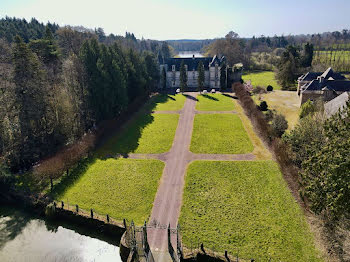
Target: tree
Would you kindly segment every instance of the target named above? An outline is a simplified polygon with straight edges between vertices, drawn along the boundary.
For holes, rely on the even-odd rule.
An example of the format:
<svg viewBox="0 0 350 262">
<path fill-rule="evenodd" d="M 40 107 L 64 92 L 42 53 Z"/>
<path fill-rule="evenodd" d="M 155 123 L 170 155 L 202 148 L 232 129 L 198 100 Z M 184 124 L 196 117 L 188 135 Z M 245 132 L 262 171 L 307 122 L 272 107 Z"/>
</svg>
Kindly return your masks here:
<svg viewBox="0 0 350 262">
<path fill-rule="evenodd" d="M 350 214 L 350 178 L 349 174 L 350 166 L 350 102 L 348 102 L 346 107 L 343 112 L 339 112 L 325 121 L 323 126 L 324 132 L 323 146 L 317 148 L 313 148 L 309 155 L 302 163 L 302 168 L 301 177 L 305 194 L 310 202 L 312 210 L 318 214 L 323 213 L 329 220 L 338 220 Z"/>
<path fill-rule="evenodd" d="M 273 117 L 272 122 L 271 120 L 271 125 L 273 132 L 276 137 L 281 137 L 288 128 L 288 123 L 284 116 L 280 114 L 275 114 Z"/>
<path fill-rule="evenodd" d="M 307 67 L 311 67 L 313 59 L 314 48 L 313 45 L 308 42 L 308 43 L 305 44 L 303 50 L 303 55 L 301 59 L 301 66 L 306 68 Z"/>
<path fill-rule="evenodd" d="M 277 72 L 276 76 L 277 80 L 282 87 L 283 89 L 287 89 L 292 86 L 295 86 L 297 78 L 300 72 L 299 71 L 299 53 L 296 47 L 292 46 L 288 46 L 288 47 L 283 53 L 279 63 L 277 67 Z"/>
<path fill-rule="evenodd" d="M 18 113 L 18 119 L 19 123 L 18 132 L 16 132 L 16 142 L 10 152 L 8 157 L 11 167 L 15 169 L 19 167 L 28 168 L 33 162 L 41 157 L 45 151 L 43 148 L 47 148 L 47 136 L 50 129 L 47 119 L 48 101 L 47 97 L 48 93 L 45 87 L 45 74 L 37 57 L 28 47 L 21 38 L 17 36 L 15 42 L 13 53 L 13 57 L 14 71 L 13 80 L 15 84 L 14 90 L 15 100 L 15 106 Z"/>
<path fill-rule="evenodd" d="M 268 110 L 268 106 L 266 101 L 261 101 L 260 106 L 259 104 L 259 109 L 262 111 L 267 111 Z"/>
<path fill-rule="evenodd" d="M 165 89 L 167 84 L 166 81 L 167 81 L 166 76 L 166 71 L 164 67 L 162 69 L 162 88 Z"/>
<path fill-rule="evenodd" d="M 187 74 L 185 66 L 184 61 L 182 60 L 180 68 L 180 89 L 182 93 L 184 92 L 187 87 Z"/>
<path fill-rule="evenodd" d="M 226 72 L 227 68 L 226 67 L 226 63 L 224 63 L 221 65 L 220 72 L 220 88 L 222 89 L 226 89 L 227 87 L 227 77 Z"/>
<path fill-rule="evenodd" d="M 204 66 L 201 60 L 198 65 L 197 72 L 198 70 L 198 88 L 200 92 L 202 92 L 204 88 L 205 77 Z"/>
</svg>

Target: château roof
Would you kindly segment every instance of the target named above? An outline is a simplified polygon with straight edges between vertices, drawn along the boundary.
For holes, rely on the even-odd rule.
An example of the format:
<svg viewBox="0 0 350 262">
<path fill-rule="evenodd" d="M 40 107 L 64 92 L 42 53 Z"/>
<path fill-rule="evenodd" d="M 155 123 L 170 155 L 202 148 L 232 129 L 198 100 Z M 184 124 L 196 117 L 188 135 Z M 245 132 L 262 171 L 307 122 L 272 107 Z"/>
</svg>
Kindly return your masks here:
<svg viewBox="0 0 350 262">
<path fill-rule="evenodd" d="M 325 80 L 321 82 L 322 81 L 316 80 L 314 80 L 308 84 L 304 87 L 303 86 L 304 91 L 318 91 L 327 90 L 339 92 L 350 92 L 350 81 L 344 80 Z"/>
<path fill-rule="evenodd" d="M 346 79 L 342 74 L 334 72 L 330 66 L 325 72 L 309 72 L 299 77 L 298 81 L 305 81 L 309 82 L 316 79 L 321 76 L 322 77 L 327 80 L 330 78 L 334 78 L 331 80 L 344 80 Z"/>
<path fill-rule="evenodd" d="M 175 65 L 175 71 L 180 71 L 180 67 L 183 60 L 185 65 L 187 65 L 188 71 L 192 71 L 194 70 L 196 71 L 200 62 L 202 62 L 204 66 L 205 70 L 209 70 L 209 67 L 214 66 L 217 62 L 219 66 L 223 60 L 224 59 L 220 59 L 216 56 L 213 57 L 200 57 L 180 58 L 169 58 L 164 61 L 165 62 L 163 63 L 168 65 L 168 71 L 172 71 L 172 65 Z"/>
</svg>

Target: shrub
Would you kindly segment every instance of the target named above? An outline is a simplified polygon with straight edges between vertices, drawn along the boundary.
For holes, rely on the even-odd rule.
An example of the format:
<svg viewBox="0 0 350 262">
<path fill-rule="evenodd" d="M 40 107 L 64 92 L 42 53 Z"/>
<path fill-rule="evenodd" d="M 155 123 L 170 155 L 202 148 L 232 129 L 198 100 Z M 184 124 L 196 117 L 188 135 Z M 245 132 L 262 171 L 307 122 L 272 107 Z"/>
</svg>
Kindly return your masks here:
<svg viewBox="0 0 350 262">
<path fill-rule="evenodd" d="M 267 111 L 268 110 L 268 106 L 266 101 L 262 101 L 259 106 L 259 109 L 262 111 Z"/>
<path fill-rule="evenodd" d="M 284 116 L 280 114 L 276 114 L 273 118 L 271 122 L 271 126 L 273 131 L 273 134 L 277 137 L 281 137 L 288 128 L 288 123 Z"/>
<path fill-rule="evenodd" d="M 267 91 L 262 87 L 259 86 L 255 87 L 252 91 L 253 94 L 260 94 L 267 93 Z"/>
<path fill-rule="evenodd" d="M 272 92 L 273 91 L 273 87 L 270 85 L 268 85 L 266 89 L 268 92 Z"/>
</svg>

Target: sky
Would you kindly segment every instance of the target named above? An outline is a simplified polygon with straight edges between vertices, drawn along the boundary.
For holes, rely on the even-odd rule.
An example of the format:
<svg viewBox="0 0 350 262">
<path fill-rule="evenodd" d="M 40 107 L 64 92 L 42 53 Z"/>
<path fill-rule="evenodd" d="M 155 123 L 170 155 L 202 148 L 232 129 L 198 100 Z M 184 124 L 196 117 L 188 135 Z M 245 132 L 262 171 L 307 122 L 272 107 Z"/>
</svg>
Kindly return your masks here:
<svg viewBox="0 0 350 262">
<path fill-rule="evenodd" d="M 205 39 L 223 37 L 230 31 L 236 31 L 241 37 L 264 36 L 317 33 L 340 30 L 346 28 L 350 29 L 350 0 L 204 0 L 97 0 L 93 1 L 85 0 L 0 0 L 0 17 L 13 16 L 29 20 L 33 17 L 42 22 L 55 22 L 61 26 L 68 25 L 92 28 L 102 27 L 107 34 L 111 33 L 125 36 L 126 31 L 134 33 L 137 38 L 164 40 L 175 39 Z"/>
</svg>

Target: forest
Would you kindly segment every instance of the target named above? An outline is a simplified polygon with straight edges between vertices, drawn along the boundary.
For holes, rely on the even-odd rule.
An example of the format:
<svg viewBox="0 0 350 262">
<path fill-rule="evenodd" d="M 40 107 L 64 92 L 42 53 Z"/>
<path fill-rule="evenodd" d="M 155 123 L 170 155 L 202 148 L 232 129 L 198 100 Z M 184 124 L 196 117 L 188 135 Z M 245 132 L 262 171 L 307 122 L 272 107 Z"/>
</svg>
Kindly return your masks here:
<svg viewBox="0 0 350 262">
<path fill-rule="evenodd" d="M 9 18 L 0 19 L 0 157 L 1 167 L 0 174 L 23 172 L 29 169 L 41 159 L 51 156 L 63 147 L 74 143 L 87 134 L 98 128 L 103 121 L 116 118 L 128 110 L 129 106 L 135 101 L 150 94 L 157 87 L 159 80 L 159 71 L 158 58 L 171 56 L 168 43 L 143 39 L 139 40 L 131 33 L 126 33 L 125 37 L 112 35 L 106 36 L 101 28 L 93 30 L 83 28 L 61 27 L 49 23 L 45 25 L 33 19 L 29 22 L 23 19 Z"/>
</svg>

